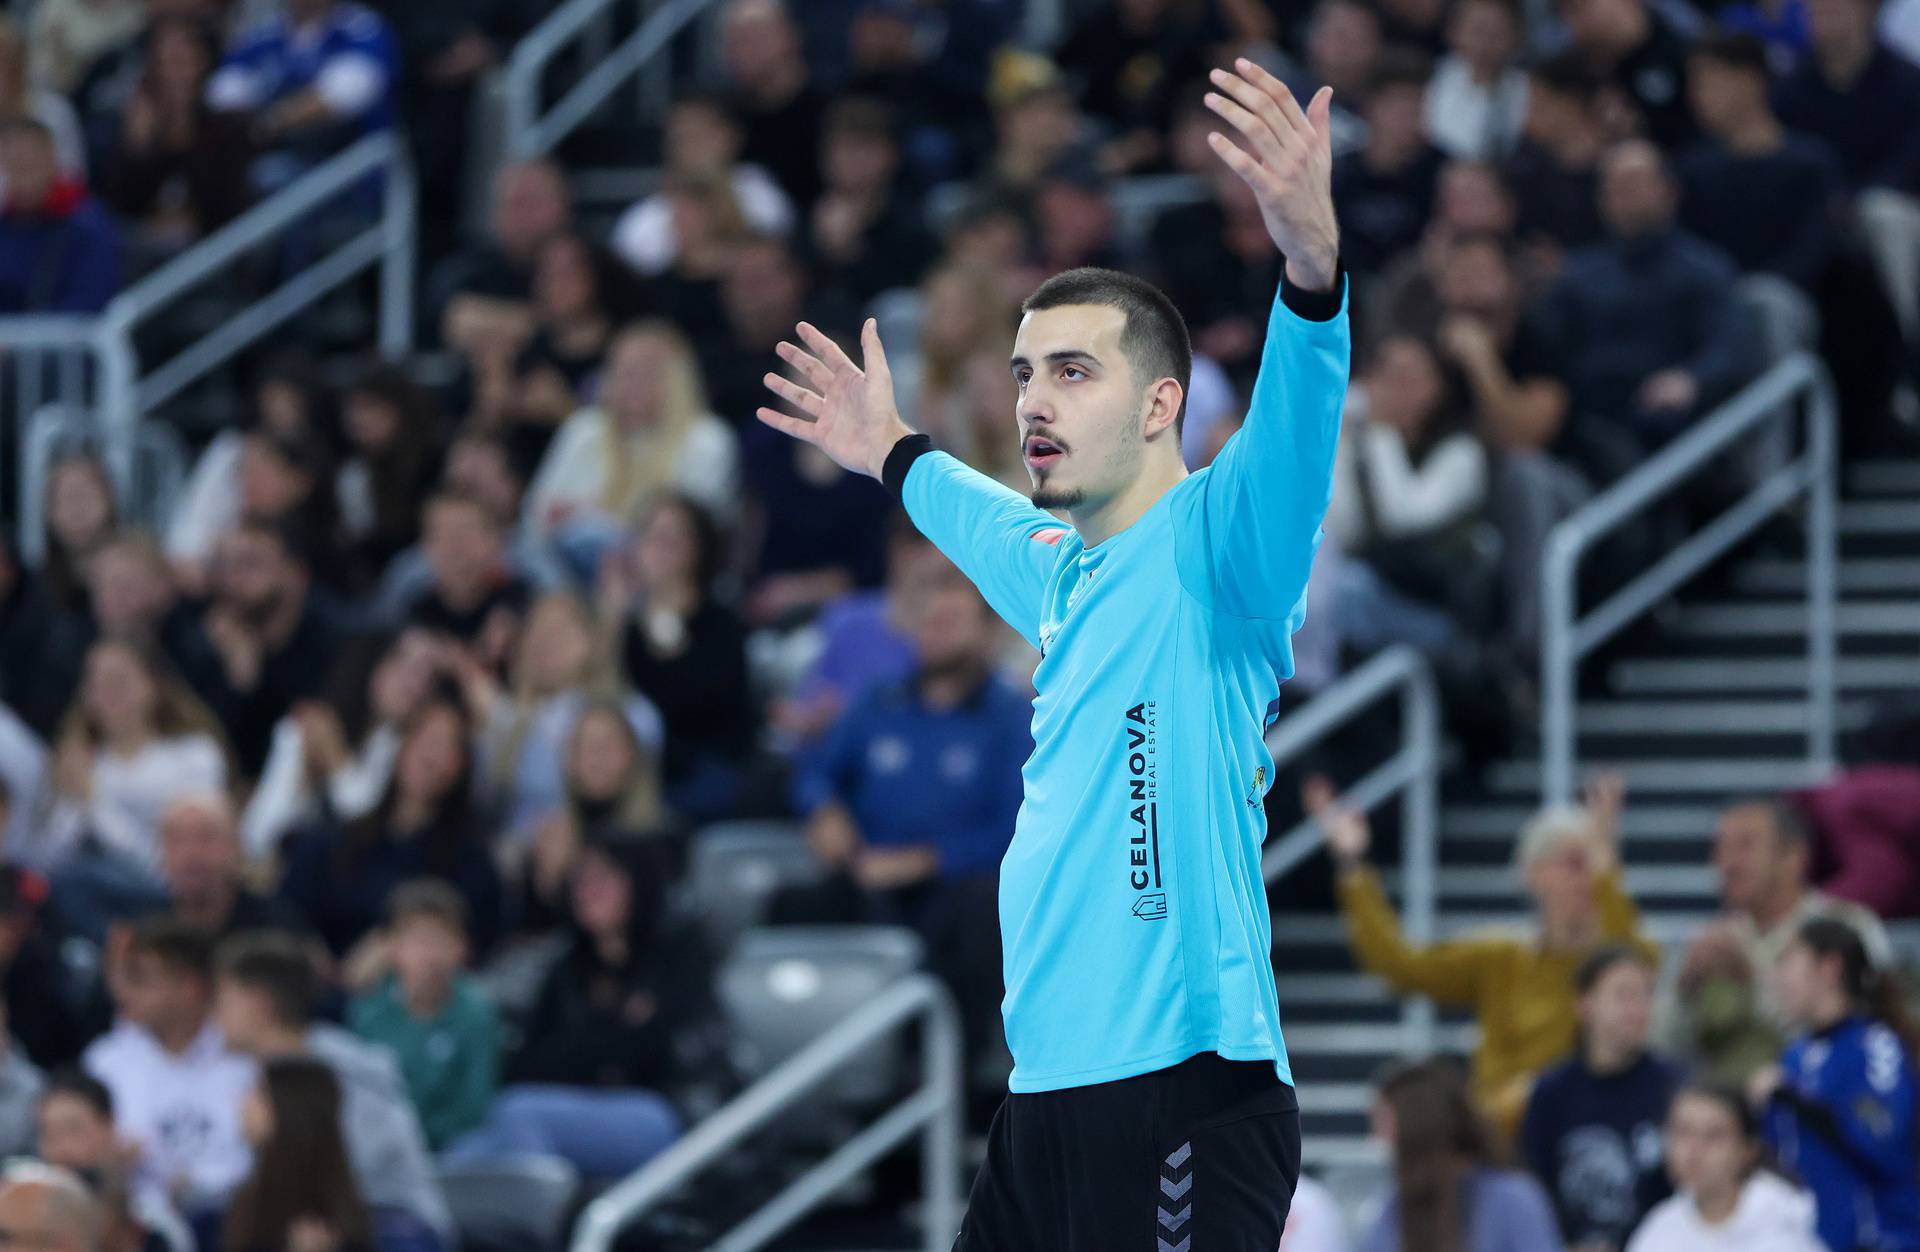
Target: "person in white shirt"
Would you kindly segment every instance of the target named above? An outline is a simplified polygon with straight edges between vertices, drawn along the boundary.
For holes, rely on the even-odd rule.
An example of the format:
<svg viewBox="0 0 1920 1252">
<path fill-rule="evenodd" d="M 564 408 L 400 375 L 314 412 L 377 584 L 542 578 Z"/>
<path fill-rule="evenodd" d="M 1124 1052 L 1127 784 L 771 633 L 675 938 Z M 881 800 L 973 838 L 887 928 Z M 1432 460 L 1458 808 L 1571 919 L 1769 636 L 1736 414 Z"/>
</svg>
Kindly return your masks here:
<svg viewBox="0 0 1920 1252">
<path fill-rule="evenodd" d="M 720 95 L 692 92 L 675 99 L 664 125 L 663 173 L 709 173 L 726 177 L 746 225 L 755 233 L 785 236 L 792 230 L 795 215 L 792 203 L 771 174 L 761 166 L 737 161 L 744 142 L 744 131 Z M 610 241 L 614 252 L 639 273 L 652 277 L 673 268 L 679 249 L 671 195 L 663 190 L 650 194 L 629 208 L 616 222 Z"/>
<path fill-rule="evenodd" d="M 213 716 L 183 686 L 166 675 L 155 657 L 130 642 L 103 639 L 87 653 L 79 695 L 57 736 L 49 812 L 24 851 L 31 864 L 53 873 L 55 909 L 69 932 L 101 939 L 108 921 L 157 903 L 162 896 L 157 835 L 162 816 L 172 802 L 186 795 L 225 790 L 229 770 Z"/>
<path fill-rule="evenodd" d="M 1824 1252 L 1815 1232 L 1814 1198 L 1761 1165 L 1763 1149 L 1755 1116 L 1739 1090 L 1696 1082 L 1682 1089 L 1673 1102 L 1666 1126 L 1666 1158 L 1678 1193 L 1654 1208 L 1627 1242 L 1626 1252 Z"/>
<path fill-rule="evenodd" d="M 1427 135 L 1434 145 L 1452 157 L 1476 160 L 1497 160 L 1509 154 L 1520 137 L 1527 111 L 1528 79 L 1515 62 L 1522 30 L 1516 0 L 1464 0 L 1455 7 L 1448 24 L 1449 54 L 1438 63 L 1427 89 L 1424 112 Z"/>
<path fill-rule="evenodd" d="M 684 493 L 720 517 L 730 517 L 737 506 L 737 444 L 732 430 L 710 411 L 697 363 L 685 336 L 669 322 L 648 320 L 621 332 L 610 349 L 602 385 L 601 404 L 575 414 L 560 428 L 530 487 L 524 511 L 524 528 L 556 543 L 570 566 L 590 582 L 601 558 L 651 500 L 673 489 Z"/>
<path fill-rule="evenodd" d="M 241 1129 L 240 1109 L 255 1080 L 254 1062 L 228 1048 L 213 1020 L 213 956 L 211 939 L 201 931 L 164 917 L 140 923 L 119 960 L 110 963 L 109 980 L 118 1015 L 115 1028 L 86 1049 L 82 1065 L 111 1091 L 119 1133 L 138 1150 L 137 1183 L 174 1196 L 188 1212 L 218 1207 L 248 1172 L 252 1160 Z"/>
<path fill-rule="evenodd" d="M 1285 1229 L 1278 1252 L 1350 1252 L 1352 1244 L 1345 1217 L 1331 1192 L 1309 1175 L 1302 1174 L 1297 1182 Z"/>
</svg>

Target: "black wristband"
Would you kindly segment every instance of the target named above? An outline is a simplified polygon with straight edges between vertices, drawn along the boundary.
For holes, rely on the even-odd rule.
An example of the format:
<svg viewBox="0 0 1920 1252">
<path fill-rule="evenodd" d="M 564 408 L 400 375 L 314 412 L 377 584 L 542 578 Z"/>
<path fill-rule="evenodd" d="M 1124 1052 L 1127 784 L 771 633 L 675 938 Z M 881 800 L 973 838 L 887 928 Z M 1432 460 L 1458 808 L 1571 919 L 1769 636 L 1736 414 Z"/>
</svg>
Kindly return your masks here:
<svg viewBox="0 0 1920 1252">
<path fill-rule="evenodd" d="M 914 461 L 920 456 L 933 450 L 933 442 L 929 434 L 915 433 L 903 437 L 896 442 L 883 463 L 882 482 L 896 500 L 901 500 L 907 475 Z"/>
<path fill-rule="evenodd" d="M 1334 284 L 1325 292 L 1308 291 L 1294 285 L 1283 272 L 1280 287 L 1280 298 L 1290 311 L 1305 320 L 1323 322 L 1333 319 L 1341 309 L 1347 278 L 1344 262 L 1337 262 Z"/>
</svg>

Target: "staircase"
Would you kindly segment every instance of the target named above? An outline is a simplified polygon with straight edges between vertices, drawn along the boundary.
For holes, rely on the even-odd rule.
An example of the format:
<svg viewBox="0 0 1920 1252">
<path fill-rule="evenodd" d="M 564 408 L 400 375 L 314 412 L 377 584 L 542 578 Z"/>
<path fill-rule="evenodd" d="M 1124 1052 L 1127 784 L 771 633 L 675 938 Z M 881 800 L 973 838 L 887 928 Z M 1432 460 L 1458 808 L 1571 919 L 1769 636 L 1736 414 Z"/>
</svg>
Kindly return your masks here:
<svg viewBox="0 0 1920 1252">
<path fill-rule="evenodd" d="M 1579 714 L 1581 766 L 1622 770 L 1630 787 L 1622 834 L 1627 884 L 1655 938 L 1672 949 L 1717 907 L 1708 849 L 1717 809 L 1730 796 L 1774 791 L 1807 782 L 1805 565 L 1792 549 L 1743 557 L 1724 575 L 1697 583 L 1656 614 L 1657 644 L 1610 663 L 1605 698 L 1584 699 Z M 1369 1079 L 1379 1066 L 1409 1049 L 1400 1024 L 1401 1004 L 1377 981 L 1354 972 L 1338 917 L 1310 914 L 1275 917 L 1273 926 L 1282 1017 L 1301 1092 L 1308 1168 L 1351 1178 L 1377 1171 L 1380 1154 L 1366 1139 Z M 1920 686 L 1920 460 L 1863 462 L 1845 469 L 1840 517 L 1838 724 L 1841 736 L 1860 725 L 1877 697 Z M 1524 925 L 1528 906 L 1510 866 L 1516 832 L 1539 802 L 1539 763 L 1531 756 L 1498 763 L 1476 795 L 1445 795 L 1441 816 L 1438 929 L 1443 937 L 1486 927 Z M 1443 1015 L 1438 1046 L 1460 1052 L 1472 1047 L 1473 1031 L 1461 1015 Z"/>
</svg>

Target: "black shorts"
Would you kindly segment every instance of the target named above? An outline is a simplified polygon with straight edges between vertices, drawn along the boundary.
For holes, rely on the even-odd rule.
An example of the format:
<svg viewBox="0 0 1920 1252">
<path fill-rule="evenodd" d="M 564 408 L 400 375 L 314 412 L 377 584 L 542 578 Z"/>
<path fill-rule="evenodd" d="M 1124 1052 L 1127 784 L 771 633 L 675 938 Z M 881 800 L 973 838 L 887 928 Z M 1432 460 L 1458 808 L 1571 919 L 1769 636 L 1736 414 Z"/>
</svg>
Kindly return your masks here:
<svg viewBox="0 0 1920 1252">
<path fill-rule="evenodd" d="M 1299 1112 L 1293 1088 L 1279 1081 L 1271 1062 L 1231 1062 L 1208 1052 L 1163 1070 L 1103 1084 L 1007 1097 L 991 1124 L 986 1159 L 975 1183 L 954 1252 L 1273 1252 L 1279 1246 L 1300 1166 Z"/>
</svg>

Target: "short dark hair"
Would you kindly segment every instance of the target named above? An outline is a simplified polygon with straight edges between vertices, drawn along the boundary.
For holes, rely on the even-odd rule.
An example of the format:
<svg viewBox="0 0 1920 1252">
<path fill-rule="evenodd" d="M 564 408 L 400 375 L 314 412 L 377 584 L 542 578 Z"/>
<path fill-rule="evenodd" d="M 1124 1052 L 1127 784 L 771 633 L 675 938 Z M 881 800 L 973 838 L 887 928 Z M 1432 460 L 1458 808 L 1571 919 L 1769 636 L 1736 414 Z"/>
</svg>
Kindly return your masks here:
<svg viewBox="0 0 1920 1252">
<path fill-rule="evenodd" d="M 1578 50 L 1569 48 L 1539 61 L 1532 66 L 1529 76 L 1538 84 L 1557 94 L 1571 96 L 1585 103 L 1591 103 L 1599 94 L 1603 86 L 1602 80 Z"/>
<path fill-rule="evenodd" d="M 1376 95 L 1389 88 L 1402 87 L 1424 90 L 1432 77 L 1433 67 L 1431 58 L 1419 49 L 1398 45 L 1390 45 L 1382 50 L 1369 78 L 1369 91 Z"/>
<path fill-rule="evenodd" d="M 266 996 L 279 1023 L 290 1028 L 304 1026 L 312 1021 L 317 995 L 317 978 L 313 960 L 305 946 L 293 936 L 269 930 L 239 934 L 222 945 L 219 954 L 219 977 Z"/>
<path fill-rule="evenodd" d="M 66 1067 L 55 1072 L 48 1077 L 37 1102 L 41 1104 L 56 1096 L 68 1096 L 82 1102 L 107 1121 L 113 1121 L 115 1114 L 113 1098 L 110 1089 L 98 1079 L 79 1067 Z"/>
<path fill-rule="evenodd" d="M 838 100 L 828 108 L 822 127 L 823 138 L 848 137 L 890 143 L 898 142 L 898 127 L 893 109 L 883 101 L 870 97 L 852 96 Z"/>
<path fill-rule="evenodd" d="M 1618 965 L 1625 963 L 1637 964 L 1651 972 L 1655 969 L 1653 958 L 1642 949 L 1626 943 L 1609 943 L 1594 950 L 1577 966 L 1574 978 L 1574 985 L 1578 995 L 1584 996 L 1590 993 L 1605 975 Z"/>
<path fill-rule="evenodd" d="M 389 923 L 396 927 L 410 920 L 423 919 L 435 921 L 462 935 L 467 933 L 469 913 L 467 902 L 457 889 L 443 880 L 428 878 L 404 882 L 394 889 L 388 900 Z"/>
<path fill-rule="evenodd" d="M 1765 43 L 1754 34 L 1738 31 L 1714 31 L 1700 38 L 1691 49 L 1691 56 L 1711 61 L 1727 68 L 1741 70 L 1766 78 L 1771 72 Z"/>
<path fill-rule="evenodd" d="M 1119 271 L 1083 266 L 1057 274 L 1043 282 L 1022 304 L 1023 314 L 1074 305 L 1100 305 L 1119 309 L 1126 317 L 1120 343 L 1137 380 L 1143 376 L 1153 379 L 1172 377 L 1182 386 L 1182 397 L 1175 424 L 1176 438 L 1183 428 L 1192 368 L 1192 347 L 1187 325 L 1170 298 L 1151 282 Z"/>
<path fill-rule="evenodd" d="M 32 116 L 17 115 L 0 122 L 0 141 L 17 136 L 30 136 L 36 138 L 50 146 L 54 145 L 54 134 L 47 124 Z"/>
<path fill-rule="evenodd" d="M 169 916 L 157 915 L 139 922 L 133 930 L 127 949 L 128 955 L 148 955 L 177 971 L 209 981 L 214 970 L 214 942 L 206 931 Z"/>
</svg>

